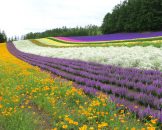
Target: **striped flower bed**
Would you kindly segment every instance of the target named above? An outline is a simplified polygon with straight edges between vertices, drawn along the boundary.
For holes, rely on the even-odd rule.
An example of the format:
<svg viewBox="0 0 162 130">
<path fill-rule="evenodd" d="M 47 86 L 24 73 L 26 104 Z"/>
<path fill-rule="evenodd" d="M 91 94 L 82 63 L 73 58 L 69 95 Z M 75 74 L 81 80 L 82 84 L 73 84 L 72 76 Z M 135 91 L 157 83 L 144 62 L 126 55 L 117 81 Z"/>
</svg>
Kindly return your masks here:
<svg viewBox="0 0 162 130">
<path fill-rule="evenodd" d="M 95 63 L 79 61 L 75 60 L 70 60 L 54 58 L 49 58 L 27 53 L 22 52 L 16 49 L 14 45 L 11 42 L 8 46 L 9 51 L 14 55 L 19 58 L 33 65 L 38 66 L 43 69 L 51 72 L 62 77 L 75 82 L 80 85 L 79 87 L 84 89 L 85 92 L 90 93 L 96 93 L 97 91 L 101 91 L 112 96 L 110 97 L 116 102 L 124 105 L 129 108 L 129 110 L 135 113 L 138 117 L 142 119 L 147 118 L 148 120 L 150 115 L 156 118 L 162 123 L 162 110 L 161 112 L 162 104 L 162 74 L 160 71 L 148 70 L 142 70 L 130 68 L 124 68 L 116 67 L 108 65 L 103 65 Z"/>
<path fill-rule="evenodd" d="M 56 39 L 61 41 L 72 42 L 77 42 L 75 43 L 80 42 L 78 43 L 83 42 L 99 42 L 114 41 L 126 40 L 141 39 L 149 38 L 158 37 L 162 37 L 162 32 L 148 32 L 144 33 L 123 33 L 109 34 L 105 35 L 91 36 L 80 36 L 64 37 L 53 37 Z"/>
<path fill-rule="evenodd" d="M 94 62 L 104 64 L 119 66 L 124 67 L 133 67 L 137 68 L 144 69 L 162 70 L 162 48 L 158 48 L 150 46 L 146 47 L 135 46 L 135 47 L 86 47 L 81 47 L 73 48 L 75 47 L 67 48 L 52 48 L 45 44 L 42 46 L 36 45 L 32 43 L 33 41 L 23 40 L 25 41 L 18 41 L 14 42 L 14 46 L 15 45 L 17 49 L 24 52 L 38 55 L 43 56 L 56 58 L 75 59 L 91 62 Z"/>
</svg>

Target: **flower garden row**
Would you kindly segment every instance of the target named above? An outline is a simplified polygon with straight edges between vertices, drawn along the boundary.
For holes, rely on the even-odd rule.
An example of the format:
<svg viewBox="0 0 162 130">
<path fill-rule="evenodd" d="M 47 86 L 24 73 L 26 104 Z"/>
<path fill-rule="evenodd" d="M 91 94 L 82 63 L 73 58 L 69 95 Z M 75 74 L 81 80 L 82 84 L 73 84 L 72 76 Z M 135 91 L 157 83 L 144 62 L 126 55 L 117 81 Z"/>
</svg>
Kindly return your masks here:
<svg viewBox="0 0 162 130">
<path fill-rule="evenodd" d="M 79 61 L 73 60 L 69 60 L 53 58 L 49 58 L 27 53 L 22 52 L 18 51 L 12 43 L 8 44 L 8 48 L 12 54 L 21 59 L 33 65 L 38 66 L 43 69 L 47 70 L 62 77 L 75 82 L 80 85 L 79 87 L 83 88 L 85 92 L 90 93 L 96 93 L 97 91 L 101 91 L 107 94 L 110 94 L 113 100 L 118 103 L 122 103 L 132 111 L 136 113 L 138 117 L 143 119 L 149 117 L 150 115 L 156 118 L 162 123 L 162 114 L 161 110 L 162 104 L 162 85 L 161 87 L 162 79 L 162 73 L 158 71 L 148 70 L 129 69 L 111 66 L 88 62 Z"/>
<path fill-rule="evenodd" d="M 162 32 L 147 32 L 145 33 L 125 33 L 109 34 L 105 35 L 91 36 L 78 36 L 62 37 L 53 37 L 56 39 L 62 41 L 69 42 L 73 42 L 75 43 L 80 42 L 78 43 L 85 42 L 102 42 L 102 41 L 106 42 L 111 41 L 126 40 L 131 40 L 136 39 L 147 38 L 160 37 L 162 36 Z"/>
<path fill-rule="evenodd" d="M 54 48 L 50 47 L 46 44 L 45 43 L 41 46 L 38 45 L 33 42 L 26 40 L 22 40 L 24 41 L 18 41 L 14 42 L 14 46 L 15 45 L 17 49 L 24 52 L 38 55 L 43 56 L 57 58 L 72 59 L 76 59 L 90 62 L 94 62 L 103 64 L 114 65 L 124 67 L 133 67 L 141 69 L 145 69 L 162 70 L 162 47 L 160 48 L 150 46 L 146 47 L 137 46 L 133 47 L 80 47 L 60 48 Z M 42 40 L 42 43 L 46 41 Z M 50 42 L 52 43 L 50 44 L 56 44 L 54 43 Z"/>
</svg>

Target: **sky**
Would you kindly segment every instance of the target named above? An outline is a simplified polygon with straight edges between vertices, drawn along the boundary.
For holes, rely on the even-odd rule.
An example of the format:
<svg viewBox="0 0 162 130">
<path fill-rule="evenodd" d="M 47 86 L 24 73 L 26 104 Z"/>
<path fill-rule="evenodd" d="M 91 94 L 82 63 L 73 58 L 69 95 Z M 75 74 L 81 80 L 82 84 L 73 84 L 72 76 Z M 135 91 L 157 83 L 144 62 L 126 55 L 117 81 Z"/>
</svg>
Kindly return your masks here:
<svg viewBox="0 0 162 130">
<path fill-rule="evenodd" d="M 4 30 L 6 33 L 8 37 L 15 36 L 20 36 L 30 32 L 41 32 L 46 30 L 64 26 L 71 27 L 81 26 L 83 27 L 90 24 L 101 26 L 104 16 L 109 12 L 111 12 L 114 6 L 124 0 L 0 0 L 0 30 Z"/>
</svg>

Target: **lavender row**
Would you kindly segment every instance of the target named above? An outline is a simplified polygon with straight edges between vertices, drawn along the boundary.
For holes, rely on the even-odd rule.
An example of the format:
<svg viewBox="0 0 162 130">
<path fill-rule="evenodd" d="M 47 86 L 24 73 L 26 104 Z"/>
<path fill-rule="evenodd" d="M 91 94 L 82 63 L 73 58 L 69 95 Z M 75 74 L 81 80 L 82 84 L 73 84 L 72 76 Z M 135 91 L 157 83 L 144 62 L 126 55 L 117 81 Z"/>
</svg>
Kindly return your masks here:
<svg viewBox="0 0 162 130">
<path fill-rule="evenodd" d="M 115 73 L 119 73 L 121 75 L 129 75 L 133 76 L 129 78 L 131 78 L 136 75 L 139 76 L 143 76 L 139 78 L 145 77 L 149 78 L 150 77 L 149 81 L 150 80 L 152 80 L 157 79 L 157 78 L 162 80 L 162 73 L 158 71 L 149 70 L 145 71 L 134 69 L 125 68 L 123 72 L 123 68 L 111 66 L 105 65 L 107 66 L 102 65 L 97 67 L 89 64 L 81 63 L 79 64 L 77 63 L 81 61 L 74 61 L 76 62 L 69 60 L 71 61 L 64 59 L 56 59 L 52 58 L 52 60 L 50 57 L 50 59 L 46 57 L 43 57 L 42 60 L 45 61 L 49 62 L 50 63 L 59 63 L 63 65 L 67 65 L 71 67 L 74 67 L 76 69 L 80 69 L 78 70 L 82 69 L 93 72 L 93 73 L 106 75 L 110 73 L 115 75 L 117 74 Z M 95 68 L 95 73 L 94 71 Z M 137 80 L 136 78 L 135 80 Z"/>
<path fill-rule="evenodd" d="M 89 42 L 106 41 L 121 40 L 127 40 L 141 38 L 146 38 L 153 37 L 162 36 L 162 32 L 151 32 L 147 33 L 124 33 L 108 34 L 104 35 L 92 36 L 75 36 L 67 37 L 69 40 L 75 40 Z M 58 38 L 56 37 L 56 39 L 60 39 Z M 62 37 L 62 38 L 66 38 L 66 37 Z"/>
<path fill-rule="evenodd" d="M 154 71 L 150 70 L 147 71 L 134 69 L 125 69 L 117 67 L 107 66 L 107 68 L 105 67 L 104 66 L 99 68 L 99 70 L 95 69 L 97 68 L 92 68 L 89 64 L 87 67 L 87 64 L 77 65 L 71 64 L 71 60 L 70 62 L 66 60 L 64 62 L 64 59 L 51 59 L 53 60 L 46 58 L 40 58 L 44 61 L 46 61 L 52 63 L 57 63 L 55 62 L 62 64 L 60 65 L 70 66 L 68 67 L 80 70 L 84 70 L 90 73 L 98 74 L 102 75 L 106 77 L 116 77 L 116 79 L 124 80 L 129 82 L 136 83 L 140 83 L 140 85 L 145 86 L 154 86 L 160 88 L 162 88 L 162 73 L 158 71 Z M 76 63 L 78 62 L 76 61 L 75 61 Z"/>
<path fill-rule="evenodd" d="M 37 60 L 33 60 L 23 57 L 25 60 L 33 65 L 35 65 L 53 72 L 54 73 L 68 79 L 76 82 L 80 84 L 87 85 L 87 86 L 96 88 L 103 91 L 104 92 L 118 96 L 124 98 L 126 98 L 131 101 L 136 101 L 140 104 L 146 106 L 151 105 L 149 106 L 156 109 L 160 109 L 161 104 L 160 100 L 151 95 L 147 95 L 143 93 L 137 93 L 128 91 L 128 89 L 123 87 L 121 87 L 109 86 L 100 82 L 90 79 L 86 78 L 86 75 L 84 78 L 83 75 L 77 75 L 77 78 L 75 73 L 73 72 L 75 71 L 74 69 L 72 73 L 72 70 L 69 68 L 63 68 L 55 66 L 55 67 L 47 65 L 46 62 L 41 62 Z M 88 73 L 86 73 L 87 77 L 92 75 L 88 75 Z"/>
<path fill-rule="evenodd" d="M 50 66 L 67 72 L 70 73 L 84 77 L 94 80 L 99 81 L 103 83 L 105 83 L 119 86 L 120 87 L 125 87 L 129 89 L 138 90 L 136 91 L 142 92 L 147 94 L 151 94 L 155 96 L 157 96 L 161 98 L 162 96 L 162 88 L 155 88 L 157 87 L 153 85 L 155 84 L 148 86 L 147 86 L 141 83 L 131 82 L 129 80 L 117 79 L 114 75 L 114 78 L 112 75 L 110 76 L 97 75 L 93 73 L 88 73 L 90 72 L 85 71 L 82 69 L 76 69 L 70 68 L 71 66 L 67 64 L 68 65 L 63 65 L 60 63 L 55 62 L 49 63 L 48 62 L 39 60 L 39 61 L 33 58 L 29 58 L 34 60 L 36 61 Z M 87 69 L 86 67 L 85 70 Z M 94 71 L 95 73 L 95 70 Z"/>
</svg>

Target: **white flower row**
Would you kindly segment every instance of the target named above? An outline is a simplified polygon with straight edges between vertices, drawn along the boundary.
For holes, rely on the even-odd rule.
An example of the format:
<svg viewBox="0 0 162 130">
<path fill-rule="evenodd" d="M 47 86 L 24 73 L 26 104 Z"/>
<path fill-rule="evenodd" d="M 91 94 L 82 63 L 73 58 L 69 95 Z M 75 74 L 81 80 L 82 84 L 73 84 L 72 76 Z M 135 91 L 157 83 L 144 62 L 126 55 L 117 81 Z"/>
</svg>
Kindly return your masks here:
<svg viewBox="0 0 162 130">
<path fill-rule="evenodd" d="M 16 48 L 24 52 L 29 53 L 35 54 L 43 56 L 52 57 L 62 58 L 71 59 L 77 59 L 85 61 L 97 62 L 97 63 L 113 65 L 125 67 L 133 67 L 145 69 L 155 69 L 162 70 L 162 48 L 158 48 L 150 46 L 146 47 L 137 46 L 129 48 L 130 47 L 82 47 L 74 48 L 76 47 L 66 48 L 60 48 L 42 47 L 38 46 L 27 40 L 22 40 L 24 41 L 18 41 L 14 42 Z"/>
</svg>

